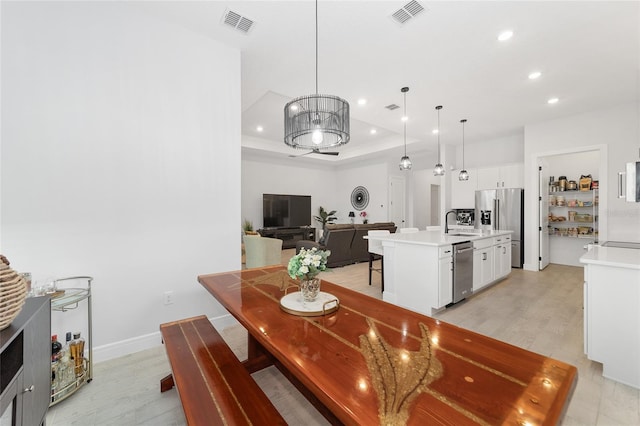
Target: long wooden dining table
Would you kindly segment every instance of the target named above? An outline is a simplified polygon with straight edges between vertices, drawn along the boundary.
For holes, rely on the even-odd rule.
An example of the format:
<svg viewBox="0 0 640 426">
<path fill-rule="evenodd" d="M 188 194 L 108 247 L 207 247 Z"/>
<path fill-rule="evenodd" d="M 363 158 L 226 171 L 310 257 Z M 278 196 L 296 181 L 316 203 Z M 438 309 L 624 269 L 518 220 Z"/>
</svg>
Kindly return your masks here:
<svg viewBox="0 0 640 426">
<path fill-rule="evenodd" d="M 296 281 L 291 279 L 283 265 L 199 276 L 198 280 L 248 331 L 248 358 L 244 365 L 250 372 L 275 364 L 332 423 L 367 425 L 431 425 L 436 424 L 459 425 L 552 425 L 560 422 L 576 383 L 577 369 L 565 363 L 388 303 L 323 280 L 320 291 L 338 299 L 333 312 L 308 316 L 287 312 L 281 307 L 280 298 L 297 290 Z"/>
</svg>

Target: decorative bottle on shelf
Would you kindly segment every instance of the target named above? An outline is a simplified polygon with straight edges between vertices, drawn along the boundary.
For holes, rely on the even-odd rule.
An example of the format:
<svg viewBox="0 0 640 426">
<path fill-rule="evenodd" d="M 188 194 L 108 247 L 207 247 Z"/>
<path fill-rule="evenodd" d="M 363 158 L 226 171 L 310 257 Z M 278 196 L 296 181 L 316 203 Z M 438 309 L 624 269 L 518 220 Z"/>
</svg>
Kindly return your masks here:
<svg viewBox="0 0 640 426">
<path fill-rule="evenodd" d="M 59 391 L 66 389 L 71 383 L 75 381 L 75 375 L 74 370 L 75 366 L 70 353 L 70 343 L 72 336 L 72 332 L 67 332 L 65 340 L 66 340 L 65 346 L 62 348 L 60 360 L 58 362 L 57 374 L 59 382 Z"/>
<path fill-rule="evenodd" d="M 52 335 L 52 352 L 51 359 L 52 363 L 58 361 L 60 357 L 60 352 L 62 348 L 62 344 L 57 340 L 57 335 Z"/>
<path fill-rule="evenodd" d="M 75 363 L 75 373 L 76 377 L 80 377 L 84 372 L 83 362 L 84 360 L 84 349 L 85 343 L 84 339 L 80 337 L 80 331 L 73 334 L 74 340 L 70 344 L 70 348 L 71 356 Z"/>
<path fill-rule="evenodd" d="M 60 357 L 60 352 L 62 348 L 62 344 L 57 340 L 57 335 L 52 335 L 51 340 L 52 349 L 51 358 L 51 386 L 52 402 L 54 397 L 53 396 L 57 391 L 59 384 L 60 380 L 58 372 L 58 364 Z"/>
</svg>

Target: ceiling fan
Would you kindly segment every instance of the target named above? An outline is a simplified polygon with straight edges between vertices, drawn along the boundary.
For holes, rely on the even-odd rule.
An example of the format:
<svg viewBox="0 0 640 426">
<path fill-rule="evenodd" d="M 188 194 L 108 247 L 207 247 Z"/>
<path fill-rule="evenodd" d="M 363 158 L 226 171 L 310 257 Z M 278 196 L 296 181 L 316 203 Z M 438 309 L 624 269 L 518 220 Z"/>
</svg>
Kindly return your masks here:
<svg viewBox="0 0 640 426">
<path fill-rule="evenodd" d="M 313 150 L 299 155 L 289 155 L 290 158 L 295 158 L 311 154 L 315 154 L 330 155 L 335 156 L 339 155 L 339 152 L 335 151 L 320 151 L 316 149 Z"/>
</svg>

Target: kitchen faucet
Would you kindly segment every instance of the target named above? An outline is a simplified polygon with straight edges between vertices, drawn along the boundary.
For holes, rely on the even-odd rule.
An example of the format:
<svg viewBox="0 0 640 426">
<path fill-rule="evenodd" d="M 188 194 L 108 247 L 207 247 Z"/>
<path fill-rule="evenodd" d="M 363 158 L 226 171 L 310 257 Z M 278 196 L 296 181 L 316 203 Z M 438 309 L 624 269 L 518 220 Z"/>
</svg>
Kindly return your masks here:
<svg viewBox="0 0 640 426">
<path fill-rule="evenodd" d="M 451 213 L 457 214 L 456 210 L 449 210 L 445 215 L 445 228 L 444 233 L 447 234 L 448 234 L 449 229 L 448 226 L 448 215 Z"/>
</svg>

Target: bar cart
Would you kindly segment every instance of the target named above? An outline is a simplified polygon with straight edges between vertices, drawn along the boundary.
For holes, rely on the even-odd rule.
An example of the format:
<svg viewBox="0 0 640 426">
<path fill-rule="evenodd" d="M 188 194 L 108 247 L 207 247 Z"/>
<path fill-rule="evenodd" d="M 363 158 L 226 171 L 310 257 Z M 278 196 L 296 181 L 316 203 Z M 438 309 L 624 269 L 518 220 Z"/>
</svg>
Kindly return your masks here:
<svg viewBox="0 0 640 426">
<path fill-rule="evenodd" d="M 87 383 L 91 382 L 93 374 L 92 331 L 92 317 L 91 286 L 93 278 L 89 276 L 75 276 L 55 280 L 55 288 L 58 290 L 52 295 L 51 302 L 51 311 L 64 312 L 76 309 L 82 305 L 81 302 L 86 300 L 87 318 L 87 325 L 86 346 L 81 360 L 74 360 L 75 367 L 71 371 L 70 377 L 68 377 L 62 382 L 55 385 L 52 379 L 52 390 L 50 407 L 70 396 Z M 65 283 L 76 286 L 76 282 L 81 284 L 77 287 L 61 288 Z M 52 375 L 54 372 L 54 366 L 52 363 Z"/>
</svg>

